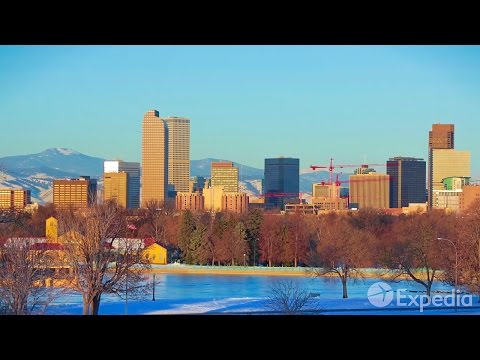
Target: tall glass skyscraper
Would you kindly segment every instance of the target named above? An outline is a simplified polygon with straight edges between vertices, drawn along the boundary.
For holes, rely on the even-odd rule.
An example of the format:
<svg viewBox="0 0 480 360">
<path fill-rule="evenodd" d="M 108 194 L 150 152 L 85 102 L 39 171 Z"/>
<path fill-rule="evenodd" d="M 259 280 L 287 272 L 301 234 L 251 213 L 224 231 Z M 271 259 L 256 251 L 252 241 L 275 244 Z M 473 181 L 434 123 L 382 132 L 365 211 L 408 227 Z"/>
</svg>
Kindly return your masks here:
<svg viewBox="0 0 480 360">
<path fill-rule="evenodd" d="M 279 158 L 275 158 L 265 159 L 265 168 L 264 172 L 265 178 L 264 184 L 265 208 L 268 209 L 273 209 L 275 208 L 283 210 L 286 203 L 298 203 L 299 199 L 299 159 L 281 157 Z"/>
<path fill-rule="evenodd" d="M 395 157 L 389 159 L 387 162 L 387 174 L 390 175 L 390 200 L 389 202 L 390 208 L 395 208 L 408 207 L 410 203 L 426 203 L 426 163 L 423 159 L 408 157 Z"/>
</svg>

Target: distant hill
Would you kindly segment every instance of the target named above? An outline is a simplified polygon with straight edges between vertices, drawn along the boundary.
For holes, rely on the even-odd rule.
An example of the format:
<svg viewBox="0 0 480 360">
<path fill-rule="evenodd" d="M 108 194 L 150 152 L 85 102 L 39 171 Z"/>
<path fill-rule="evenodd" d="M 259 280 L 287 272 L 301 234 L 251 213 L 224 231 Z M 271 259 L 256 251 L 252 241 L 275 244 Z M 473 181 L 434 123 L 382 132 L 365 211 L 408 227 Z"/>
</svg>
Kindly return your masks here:
<svg viewBox="0 0 480 360">
<path fill-rule="evenodd" d="M 31 190 L 33 201 L 44 203 L 52 200 L 52 181 L 57 178 L 70 178 L 84 175 L 88 175 L 94 178 L 101 178 L 103 171 L 103 159 L 82 154 L 74 150 L 62 148 L 51 148 L 36 154 L 11 156 L 0 158 L 0 170 L 5 170 L 0 175 L 0 186 L 10 188 L 23 187 Z"/>
<path fill-rule="evenodd" d="M 0 187 L 12 188 L 17 187 L 23 187 L 31 190 L 33 201 L 41 203 L 52 201 L 52 181 L 57 178 L 72 178 L 84 175 L 99 179 L 99 185 L 101 185 L 104 159 L 83 154 L 71 149 L 59 148 L 51 148 L 36 154 L 12 156 L 0 158 Z M 261 180 L 264 176 L 264 170 L 244 165 L 235 161 L 233 165 L 239 167 L 240 189 L 251 195 L 259 194 L 261 189 Z M 311 193 L 313 182 L 328 181 L 328 171 L 313 171 L 304 170 L 300 176 L 300 192 Z M 191 176 L 199 176 L 210 177 L 211 162 L 221 160 L 212 158 L 197 160 L 191 160 Z M 339 174 L 339 180 L 348 180 L 349 174 Z"/>
</svg>

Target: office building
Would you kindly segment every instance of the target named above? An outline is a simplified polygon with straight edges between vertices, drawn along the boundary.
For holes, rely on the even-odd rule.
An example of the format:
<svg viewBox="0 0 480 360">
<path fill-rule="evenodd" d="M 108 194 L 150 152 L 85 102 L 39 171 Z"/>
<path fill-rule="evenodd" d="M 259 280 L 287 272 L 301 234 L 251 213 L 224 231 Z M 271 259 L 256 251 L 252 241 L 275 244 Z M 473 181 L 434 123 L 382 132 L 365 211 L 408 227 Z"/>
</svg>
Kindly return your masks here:
<svg viewBox="0 0 480 360">
<path fill-rule="evenodd" d="M 285 204 L 294 204 L 299 202 L 299 159 L 293 158 L 279 157 L 281 158 L 265 158 L 264 183 L 265 209 L 279 209 L 284 210 Z"/>
<path fill-rule="evenodd" d="M 426 162 L 422 159 L 410 157 L 399 157 L 390 158 L 387 162 L 387 174 L 390 175 L 390 195 L 389 204 L 390 208 L 397 208 L 408 207 L 410 203 L 420 203 L 428 201 L 425 196 L 426 186 Z"/>
<path fill-rule="evenodd" d="M 104 175 L 108 173 L 118 173 L 123 172 L 127 174 L 127 193 L 126 208 L 133 209 L 140 207 L 140 163 L 136 162 L 128 162 L 120 160 L 108 160 L 104 162 Z M 104 194 L 107 190 L 104 182 Z M 103 199 L 106 199 L 105 194 Z"/>
<path fill-rule="evenodd" d="M 31 202 L 31 191 L 24 189 L 0 189 L 0 209 L 23 209 L 28 206 Z"/>
<path fill-rule="evenodd" d="M 128 209 L 128 173 L 124 172 L 119 172 L 117 173 L 104 173 L 104 184 L 103 197 L 104 201 L 114 200 L 118 205 Z"/>
<path fill-rule="evenodd" d="M 386 174 L 382 174 L 374 172 L 371 172 L 367 174 L 350 175 L 350 201 L 349 199 L 350 206 L 359 209 L 369 207 L 383 209 L 389 208 L 390 196 L 390 176 Z"/>
<path fill-rule="evenodd" d="M 238 192 L 238 167 L 234 167 L 233 162 L 211 162 L 211 187 L 222 186 L 224 192 Z"/>
<path fill-rule="evenodd" d="M 141 203 L 144 208 L 149 201 L 156 201 L 160 203 L 165 203 L 168 189 L 168 128 L 166 122 L 159 117 L 158 111 L 154 110 L 149 110 L 144 116 L 142 127 L 142 174 Z"/>
<path fill-rule="evenodd" d="M 427 188 L 428 190 L 428 198 L 429 208 L 433 207 L 432 206 L 432 191 L 434 190 L 433 179 L 433 168 L 435 167 L 435 163 L 433 159 L 433 149 L 454 149 L 454 124 L 433 124 L 432 129 L 429 133 L 428 154 L 428 173 L 427 171 L 428 180 L 427 178 L 428 184 Z"/>
<path fill-rule="evenodd" d="M 190 119 L 179 117 L 169 117 L 164 119 L 168 129 L 168 184 L 172 184 L 174 188 L 172 194 L 176 192 L 189 192 L 190 166 Z"/>
<path fill-rule="evenodd" d="M 72 207 L 73 208 L 85 208 L 91 206 L 96 203 L 97 187 L 97 179 L 92 179 L 88 176 L 82 176 L 82 177 L 71 179 L 57 179 L 53 181 L 53 202 L 56 207 L 60 209 Z"/>
<path fill-rule="evenodd" d="M 429 190 L 431 202 L 429 202 L 429 208 L 435 207 L 433 201 L 433 190 L 445 190 L 445 185 L 442 180 L 451 177 L 470 177 L 470 151 L 462 151 L 451 149 L 432 149 L 430 152 L 432 163 L 431 172 L 429 176 L 430 185 Z"/>
</svg>

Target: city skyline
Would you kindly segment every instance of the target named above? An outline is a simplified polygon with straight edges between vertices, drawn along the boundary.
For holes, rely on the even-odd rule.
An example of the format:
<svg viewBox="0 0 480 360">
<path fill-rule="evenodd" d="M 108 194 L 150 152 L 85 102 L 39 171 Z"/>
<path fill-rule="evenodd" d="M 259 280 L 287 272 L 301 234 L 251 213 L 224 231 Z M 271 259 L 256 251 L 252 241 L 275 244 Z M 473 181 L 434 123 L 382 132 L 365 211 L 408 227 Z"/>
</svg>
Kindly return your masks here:
<svg viewBox="0 0 480 360">
<path fill-rule="evenodd" d="M 480 178 L 480 165 L 477 157 L 480 147 L 475 138 L 480 128 L 480 110 L 475 107 L 480 88 L 480 72 L 476 66 L 480 57 L 480 47 L 474 46 L 56 46 L 0 46 L 0 79 L 4 93 L 0 99 L 0 117 L 7 130 L 0 135 L 3 146 L 0 156 L 34 153 L 50 147 L 66 147 L 91 155 L 111 159 L 119 158 L 141 162 L 141 115 L 148 109 L 156 109 L 165 116 L 179 116 L 191 119 L 191 159 L 216 158 L 235 161 L 258 168 L 263 168 L 263 159 L 282 156 L 299 158 L 301 170 L 312 164 L 326 164 L 331 156 L 340 163 L 382 163 L 394 156 L 429 158 L 425 136 L 434 123 L 455 124 L 455 148 L 471 151 L 472 178 Z M 7 135 L 16 132 L 24 134 L 22 143 Z"/>
</svg>

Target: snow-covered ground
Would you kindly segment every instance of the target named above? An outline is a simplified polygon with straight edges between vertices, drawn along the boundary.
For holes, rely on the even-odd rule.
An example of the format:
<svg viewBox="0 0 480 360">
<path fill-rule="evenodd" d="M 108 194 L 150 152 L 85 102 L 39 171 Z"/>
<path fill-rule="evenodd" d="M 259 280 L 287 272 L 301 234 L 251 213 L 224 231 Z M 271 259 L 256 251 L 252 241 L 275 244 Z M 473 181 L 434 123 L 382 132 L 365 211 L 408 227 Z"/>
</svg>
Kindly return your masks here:
<svg viewBox="0 0 480 360">
<path fill-rule="evenodd" d="M 153 293 L 147 294 L 141 299 L 128 299 L 128 303 L 116 296 L 106 294 L 102 298 L 99 313 L 103 315 L 213 314 L 263 314 L 272 311 L 266 304 L 272 284 L 280 278 L 271 276 L 182 275 L 176 274 L 157 274 L 155 286 L 155 301 L 152 300 Z M 349 283 L 349 299 L 342 299 L 342 287 L 338 281 L 323 278 L 295 277 L 292 281 L 313 295 L 303 310 L 307 314 L 342 315 L 423 315 L 473 314 L 480 315 L 480 305 L 477 297 L 462 293 L 461 297 L 468 300 L 456 313 L 453 304 L 453 293 L 450 286 L 440 283 L 434 284 L 432 295 L 436 298 L 436 306 L 430 305 L 420 311 L 420 298 L 425 296 L 422 288 L 410 281 L 381 283 L 390 289 L 385 294 L 378 292 L 378 279 L 367 279 Z M 64 295 L 48 307 L 46 314 L 62 314 L 73 315 L 82 313 L 82 300 L 80 294 L 72 292 Z M 386 307 L 377 307 L 370 302 L 373 298 L 381 302 L 387 299 Z"/>
<path fill-rule="evenodd" d="M 124 301 L 108 302 L 102 302 L 99 313 L 103 315 L 150 315 L 173 314 L 260 314 L 271 311 L 266 305 L 266 299 L 258 298 L 226 298 L 209 300 L 201 299 L 177 300 L 165 299 L 128 301 L 127 308 Z M 310 302 L 303 312 L 307 314 L 340 315 L 480 315 L 480 304 L 474 303 L 472 307 L 461 307 L 456 313 L 454 307 L 430 307 L 420 312 L 418 307 L 401 307 L 395 306 L 384 308 L 376 308 L 366 299 L 318 299 Z M 78 303 L 51 306 L 45 314 L 68 315 L 80 315 L 82 311 L 82 305 Z M 308 309 L 315 309 L 310 313 Z"/>
</svg>

